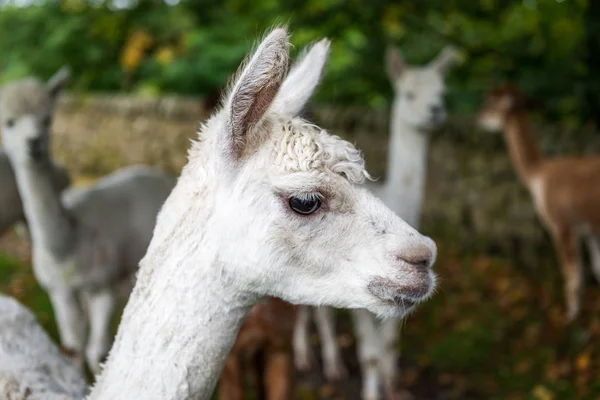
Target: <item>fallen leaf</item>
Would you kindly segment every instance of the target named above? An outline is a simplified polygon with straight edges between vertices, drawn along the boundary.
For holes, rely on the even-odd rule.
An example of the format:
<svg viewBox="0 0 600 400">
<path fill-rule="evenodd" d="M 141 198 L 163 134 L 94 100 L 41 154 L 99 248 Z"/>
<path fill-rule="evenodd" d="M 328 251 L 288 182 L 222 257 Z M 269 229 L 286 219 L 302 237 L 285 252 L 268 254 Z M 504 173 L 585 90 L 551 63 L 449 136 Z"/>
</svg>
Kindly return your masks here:
<svg viewBox="0 0 600 400">
<path fill-rule="evenodd" d="M 553 400 L 553 396 L 551 392 L 545 387 L 541 385 L 539 385 L 534 388 L 533 393 L 532 393 L 535 399 L 540 400 Z"/>
<path fill-rule="evenodd" d="M 334 394 L 335 390 L 335 387 L 332 385 L 327 384 L 322 386 L 321 385 L 319 392 L 321 397 L 330 397 Z"/>
<path fill-rule="evenodd" d="M 583 371 L 588 369 L 590 365 L 590 355 L 587 353 L 582 353 L 577 357 L 575 365 L 576 365 L 576 369 L 579 371 Z"/>
<path fill-rule="evenodd" d="M 402 378 L 403 386 L 410 386 L 416 383 L 420 375 L 420 371 L 417 369 L 410 369 L 412 370 L 407 370 L 402 372 Z"/>
<path fill-rule="evenodd" d="M 532 366 L 532 364 L 531 360 L 527 360 L 529 359 L 521 361 L 519 364 L 518 363 L 515 369 L 519 374 L 524 374 L 530 371 Z"/>
</svg>

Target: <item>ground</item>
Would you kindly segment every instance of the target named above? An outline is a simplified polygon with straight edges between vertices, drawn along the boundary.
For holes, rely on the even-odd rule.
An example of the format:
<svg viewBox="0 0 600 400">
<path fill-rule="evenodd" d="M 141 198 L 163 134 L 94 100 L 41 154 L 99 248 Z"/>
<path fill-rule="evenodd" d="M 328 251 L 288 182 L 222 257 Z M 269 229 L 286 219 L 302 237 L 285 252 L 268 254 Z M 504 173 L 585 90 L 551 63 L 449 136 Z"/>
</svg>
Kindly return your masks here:
<svg viewBox="0 0 600 400">
<path fill-rule="evenodd" d="M 466 254 L 440 244 L 440 254 L 435 268 L 440 276 L 439 292 L 407 319 L 402 328 L 402 385 L 417 399 L 591 399 L 600 397 L 600 382 L 595 379 L 600 372 L 600 344 L 595 339 L 600 333 L 600 289 L 590 278 L 585 291 L 582 314 L 578 321 L 568 326 L 562 322 L 561 288 L 554 263 L 549 260 L 548 271 L 540 268 L 537 275 L 553 279 L 536 279 L 535 273 L 504 260 L 482 255 Z M 46 329 L 56 338 L 56 329 L 48 299 L 35 282 L 29 263 L 28 243 L 12 232 L 0 239 L 0 291 L 15 296 L 34 311 Z M 359 399 L 360 383 L 353 339 L 348 314 L 341 311 L 338 315 L 339 340 L 351 373 L 349 380 L 330 385 L 321 376 L 318 370 L 298 377 L 297 399 Z"/>
</svg>

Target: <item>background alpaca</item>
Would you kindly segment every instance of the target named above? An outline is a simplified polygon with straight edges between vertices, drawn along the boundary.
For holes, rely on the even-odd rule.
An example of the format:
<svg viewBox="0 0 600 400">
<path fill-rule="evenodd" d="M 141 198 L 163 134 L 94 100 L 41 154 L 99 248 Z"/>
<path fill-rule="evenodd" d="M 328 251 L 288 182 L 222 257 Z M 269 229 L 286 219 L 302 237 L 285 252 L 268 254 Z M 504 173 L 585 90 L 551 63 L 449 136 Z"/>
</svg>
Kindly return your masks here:
<svg viewBox="0 0 600 400">
<path fill-rule="evenodd" d="M 0 192 L 0 236 L 8 229 L 18 222 L 25 222 L 25 216 L 13 169 L 5 152 L 0 149 L 0 186 L 2 189 Z M 62 165 L 52 164 L 51 171 L 52 180 L 56 190 L 60 192 L 71 184 L 70 178 L 67 170 Z"/>
<path fill-rule="evenodd" d="M 241 327 L 235 343 L 228 357 L 220 379 L 219 388 L 220 400 L 241 400 L 247 397 L 247 389 L 245 384 L 249 371 L 254 373 L 257 392 L 256 398 L 271 400 L 285 400 L 293 398 L 294 379 L 295 375 L 292 342 L 294 323 L 297 307 L 277 298 L 269 298 L 254 306 L 246 317 Z"/>
<path fill-rule="evenodd" d="M 428 147 L 428 132 L 445 121 L 446 115 L 443 97 L 445 88 L 444 76 L 456 59 L 456 51 L 449 46 L 427 65 L 422 67 L 408 66 L 397 49 L 388 49 L 387 66 L 389 76 L 395 91 L 395 98 L 392 110 L 388 157 L 387 178 L 383 184 L 369 183 L 368 187 L 398 215 L 414 227 L 418 229 L 423 201 Z M 354 314 L 363 381 L 363 399 L 379 398 L 380 376 L 385 384 L 387 397 L 391 398 L 395 383 L 397 357 L 398 321 L 389 320 L 379 327 L 371 314 L 361 309 Z M 324 307 L 315 310 L 315 321 L 321 338 L 325 375 L 329 378 L 342 377 L 345 371 L 336 339 L 331 309 Z M 294 338 L 294 345 L 297 367 L 303 371 L 310 366 L 311 354 L 308 336 L 309 312 L 307 308 L 300 308 Z"/>
<path fill-rule="evenodd" d="M 520 180 L 527 188 L 532 196 L 537 213 L 552 236 L 563 274 L 566 305 L 566 321 L 572 321 L 580 311 L 581 267 L 578 254 L 578 234 L 584 234 L 595 277 L 600 282 L 600 186 L 594 183 L 600 179 L 600 156 L 546 158 L 540 153 L 529 124 L 524 97 L 516 86 L 504 85 L 494 89 L 488 94 L 480 113 L 480 125 L 489 131 L 503 131 L 514 167 Z"/>
<path fill-rule="evenodd" d="M 165 174 L 147 167 L 137 166 L 122 169 L 102 179 L 89 188 L 68 189 L 60 195 L 52 181 L 49 131 L 55 102 L 69 75 L 68 69 L 61 69 L 46 85 L 32 78 L 5 85 L 0 92 L 0 114 L 5 148 L 14 169 L 32 239 L 34 272 L 39 283 L 49 294 L 58 324 L 62 345 L 80 361 L 85 346 L 85 355 L 90 369 L 95 373 L 99 372 L 101 360 L 110 347 L 110 323 L 118 291 L 129 284 L 150 240 L 158 211 L 174 184 L 174 180 Z M 89 321 L 90 327 L 86 344 L 86 325 Z"/>
<path fill-rule="evenodd" d="M 319 80 L 320 71 L 310 66 L 295 69 L 284 81 L 288 62 L 288 35 L 284 29 L 276 29 L 263 41 L 238 77 L 221 110 L 206 122 L 189 154 L 189 161 L 159 215 L 153 238 L 146 255 L 141 262 L 136 285 L 125 310 L 117 337 L 91 398 L 209 398 L 244 318 L 250 307 L 263 296 L 276 296 L 292 303 L 366 308 L 380 316 L 403 315 L 428 296 L 435 285 L 434 275 L 430 268 L 437 254 L 434 243 L 403 222 L 366 190 L 357 186 L 366 175 L 361 154 L 350 144 L 297 117 Z"/>
<path fill-rule="evenodd" d="M 386 181 L 381 185 L 372 184 L 368 187 L 392 210 L 415 229 L 419 228 L 424 194 L 429 137 L 428 132 L 443 123 L 446 117 L 445 105 L 443 99 L 445 88 L 444 78 L 451 65 L 456 61 L 456 52 L 452 47 L 446 47 L 439 55 L 426 66 L 418 67 L 406 65 L 398 49 L 390 48 L 387 55 L 387 71 L 395 92 L 395 97 L 391 113 L 390 136 L 388 150 L 388 163 Z M 363 399 L 378 399 L 381 380 L 388 399 L 394 398 L 397 384 L 399 321 L 392 319 L 385 321 L 379 326 L 374 316 L 366 310 L 354 310 L 355 331 L 357 335 L 359 359 L 363 376 Z"/>
<path fill-rule="evenodd" d="M 83 399 L 87 390 L 86 384 L 82 375 L 69 358 L 62 355 L 52 341 L 40 326 L 32 313 L 15 300 L 7 296 L 0 295 L 0 398 L 14 400 L 26 399 L 31 400 L 54 400 Z"/>
</svg>

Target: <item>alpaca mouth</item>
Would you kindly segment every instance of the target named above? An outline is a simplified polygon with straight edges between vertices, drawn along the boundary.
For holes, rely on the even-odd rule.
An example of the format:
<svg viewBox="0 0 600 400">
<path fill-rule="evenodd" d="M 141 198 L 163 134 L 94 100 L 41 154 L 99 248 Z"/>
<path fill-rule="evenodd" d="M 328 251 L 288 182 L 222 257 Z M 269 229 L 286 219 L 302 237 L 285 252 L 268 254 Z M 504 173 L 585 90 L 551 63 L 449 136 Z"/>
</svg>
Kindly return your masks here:
<svg viewBox="0 0 600 400">
<path fill-rule="evenodd" d="M 42 141 L 42 140 L 38 138 L 39 139 L 33 139 L 28 142 L 29 152 L 30 157 L 35 161 L 38 161 L 44 158 L 46 154 L 46 150 L 45 145 Z"/>
<path fill-rule="evenodd" d="M 417 302 L 405 297 L 399 296 L 393 300 L 393 305 L 391 302 L 390 305 L 392 305 L 397 309 L 404 314 L 405 314 L 411 311 L 415 308 L 418 303 Z"/>
<path fill-rule="evenodd" d="M 415 308 L 416 305 L 427 298 L 433 290 L 435 286 L 435 278 L 432 273 L 426 272 L 414 274 L 409 279 L 400 282 L 380 277 L 373 279 L 367 286 L 368 290 L 372 295 L 381 300 L 387 305 L 392 306 L 404 314 Z"/>
<path fill-rule="evenodd" d="M 444 123 L 446 118 L 445 115 L 441 114 L 436 114 L 431 117 L 430 116 L 429 125 L 433 128 L 438 127 Z"/>
</svg>

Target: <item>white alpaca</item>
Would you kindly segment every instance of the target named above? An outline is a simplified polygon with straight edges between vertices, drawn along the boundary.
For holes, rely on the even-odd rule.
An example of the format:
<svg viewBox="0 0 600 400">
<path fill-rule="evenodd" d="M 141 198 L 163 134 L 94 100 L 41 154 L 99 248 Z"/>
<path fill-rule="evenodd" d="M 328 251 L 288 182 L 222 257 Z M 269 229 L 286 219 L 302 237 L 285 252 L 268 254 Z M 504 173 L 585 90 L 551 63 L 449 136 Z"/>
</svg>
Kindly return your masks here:
<svg viewBox="0 0 600 400">
<path fill-rule="evenodd" d="M 387 56 L 388 73 L 395 90 L 395 98 L 392 110 L 390 140 L 388 155 L 387 180 L 381 185 L 369 182 L 368 187 L 392 210 L 412 226 L 418 229 L 423 201 L 428 147 L 428 132 L 442 123 L 446 117 L 444 101 L 444 75 L 457 57 L 454 49 L 447 47 L 428 66 L 420 67 L 406 65 L 397 49 L 389 49 Z M 397 356 L 398 322 L 392 319 L 379 326 L 370 313 L 364 310 L 354 312 L 355 328 L 359 343 L 359 356 L 363 377 L 363 399 L 379 399 L 380 376 L 384 381 L 388 399 L 395 383 Z M 345 371 L 336 339 L 332 311 L 326 307 L 315 309 L 315 320 L 322 343 L 322 355 L 325 375 L 330 379 L 340 377 Z M 309 368 L 311 359 L 308 332 L 310 316 L 308 307 L 303 307 L 299 310 L 294 335 L 294 347 L 297 367 L 302 370 Z"/>
<path fill-rule="evenodd" d="M 447 47 L 428 65 L 421 67 L 407 66 L 397 49 L 389 48 L 387 56 L 387 67 L 389 76 L 395 91 L 395 97 L 391 114 L 391 126 L 388 156 L 387 178 L 383 185 L 373 185 L 369 188 L 392 210 L 414 228 L 419 229 L 421 213 L 423 203 L 429 138 L 428 132 L 445 121 L 446 117 L 445 106 L 443 97 L 445 88 L 444 77 L 450 66 L 455 62 L 456 54 L 454 49 Z M 382 382 L 386 398 L 393 399 L 396 388 L 397 365 L 398 359 L 399 319 L 390 318 L 379 325 L 375 317 L 365 309 L 353 311 L 355 330 L 357 334 L 359 359 L 361 366 L 363 386 L 362 398 L 370 400 L 379 398 L 379 392 Z"/>
<path fill-rule="evenodd" d="M 69 358 L 62 355 L 45 331 L 41 328 L 32 313 L 12 298 L 0 294 L 0 398 L 10 400 L 56 400 L 79 399 L 85 397 L 87 386 L 81 373 Z"/>
<path fill-rule="evenodd" d="M 20 222 L 25 222 L 25 218 L 22 203 L 18 189 L 14 172 L 7 155 L 3 150 L 0 150 L 0 235 L 14 225 Z M 52 168 L 52 179 L 56 190 L 60 192 L 70 184 L 70 178 L 68 173 L 64 167 L 53 163 Z"/>
<path fill-rule="evenodd" d="M 320 41 L 285 79 L 288 62 L 288 33 L 280 28 L 270 33 L 245 65 L 220 110 L 207 121 L 189 152 L 189 161 L 159 214 L 153 237 L 145 257 L 141 261 L 135 288 L 126 307 L 116 340 L 89 399 L 206 399 L 210 397 L 246 313 L 262 296 L 276 296 L 294 304 L 321 305 L 349 308 L 364 308 L 382 317 L 403 316 L 429 295 L 435 286 L 435 276 L 430 268 L 436 256 L 435 244 L 404 222 L 365 189 L 357 186 L 367 175 L 361 155 L 352 145 L 297 117 L 318 83 L 328 42 Z"/>
<path fill-rule="evenodd" d="M 174 179 L 149 167 L 137 166 L 122 169 L 104 178 L 89 188 L 65 190 L 61 195 L 52 182 L 49 146 L 51 118 L 55 101 L 69 75 L 67 70 L 62 69 L 46 85 L 32 78 L 8 84 L 0 90 L 0 118 L 3 129 L 3 141 L 15 173 L 32 239 L 34 273 L 41 286 L 48 292 L 56 317 L 62 344 L 81 362 L 84 351 L 90 369 L 95 373 L 99 372 L 100 362 L 109 350 L 111 341 L 110 323 L 118 293 L 129 284 L 150 241 L 158 211 L 174 185 Z M 87 322 L 90 326 L 86 344 Z"/>
</svg>

